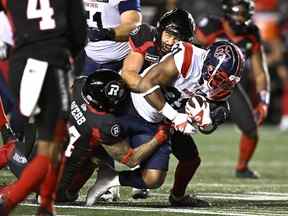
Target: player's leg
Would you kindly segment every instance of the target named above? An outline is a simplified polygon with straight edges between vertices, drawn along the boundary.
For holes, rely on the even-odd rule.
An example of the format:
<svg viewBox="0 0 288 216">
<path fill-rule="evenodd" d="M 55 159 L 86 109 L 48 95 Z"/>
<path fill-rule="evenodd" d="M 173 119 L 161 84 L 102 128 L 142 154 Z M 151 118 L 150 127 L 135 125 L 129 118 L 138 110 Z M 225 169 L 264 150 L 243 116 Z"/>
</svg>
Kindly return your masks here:
<svg viewBox="0 0 288 216">
<path fill-rule="evenodd" d="M 242 132 L 240 140 L 239 156 L 238 161 L 236 168 L 236 176 L 242 178 L 258 178 L 257 173 L 249 169 L 248 164 L 252 157 L 256 148 L 258 141 L 258 137 L 257 124 L 253 113 L 253 109 L 249 99 L 247 95 L 243 89 L 239 84 L 235 89 L 232 95 L 229 99 L 229 104 L 230 102 L 232 114 L 231 115 L 232 119 L 237 125 Z"/>
<path fill-rule="evenodd" d="M 107 168 L 103 178 L 95 183 L 93 187 L 89 190 L 86 201 L 86 205 L 90 205 L 94 204 L 95 200 L 109 188 L 115 186 L 127 186 L 136 188 L 141 189 L 145 189 L 149 188 L 151 189 L 160 187 L 164 181 L 168 168 L 170 149 L 170 145 L 167 143 L 160 146 L 148 159 L 141 163 L 140 168 L 125 171 L 117 172 L 108 167 Z M 132 121 L 129 121 L 129 123 L 134 124 L 135 127 L 131 127 L 131 135 L 130 144 L 132 148 L 136 148 L 149 140 L 154 136 L 158 128 L 157 124 L 144 123 L 141 118 L 142 123 L 138 124 L 139 118 Z M 133 131 L 136 132 L 137 129 L 137 133 L 133 133 Z M 142 130 L 142 133 L 139 132 Z"/>
<path fill-rule="evenodd" d="M 52 195 L 56 186 L 58 167 L 58 162 L 60 146 L 59 143 L 63 142 L 63 131 L 65 130 L 66 126 L 65 122 L 59 118 L 61 112 L 63 111 L 62 106 L 64 101 L 68 104 L 64 105 L 67 112 L 68 108 L 69 98 L 62 100 L 59 98 L 64 96 L 68 97 L 68 80 L 64 78 L 64 80 L 55 79 L 55 77 L 63 77 L 65 73 L 61 70 L 56 70 L 52 69 L 52 71 L 48 71 L 44 82 L 39 101 L 41 111 L 38 117 L 37 127 L 38 129 L 38 135 L 39 139 L 37 140 L 38 150 L 36 155 L 30 163 L 24 169 L 19 180 L 14 184 L 9 187 L 9 192 L 2 194 L 6 201 L 5 203 L 8 210 L 13 209 L 17 203 L 21 202 L 28 194 L 36 189 L 40 188 L 41 200 L 41 208 L 52 210 Z M 61 82 L 62 91 L 57 92 L 58 87 Z M 52 90 L 56 94 L 50 94 Z M 62 85 L 67 82 L 67 85 Z"/>
<path fill-rule="evenodd" d="M 191 181 L 197 170 L 200 165 L 201 161 L 197 147 L 192 137 L 187 135 L 185 135 L 179 132 L 174 132 L 171 137 L 172 152 L 178 160 L 178 163 L 175 171 L 174 182 L 173 186 L 170 193 L 169 200 L 172 206 L 188 206 L 193 207 L 202 206 L 209 206 L 208 202 L 197 198 L 195 195 L 186 194 L 186 192 L 188 185 Z"/>
</svg>

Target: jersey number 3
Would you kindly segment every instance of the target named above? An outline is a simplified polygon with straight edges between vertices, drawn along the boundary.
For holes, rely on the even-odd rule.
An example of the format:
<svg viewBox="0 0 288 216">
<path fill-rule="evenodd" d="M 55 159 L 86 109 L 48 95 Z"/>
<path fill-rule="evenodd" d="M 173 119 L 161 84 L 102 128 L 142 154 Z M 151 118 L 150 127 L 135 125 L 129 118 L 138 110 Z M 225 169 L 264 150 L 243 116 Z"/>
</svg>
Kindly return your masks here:
<svg viewBox="0 0 288 216">
<path fill-rule="evenodd" d="M 39 23 L 40 30 L 44 30 L 53 29 L 56 27 L 56 23 L 54 19 L 52 17 L 54 14 L 54 10 L 50 5 L 50 0 L 28 0 L 27 13 L 27 18 L 30 19 L 35 19 L 40 18 L 41 20 Z M 37 7 L 38 3 L 39 2 L 40 7 Z"/>
</svg>

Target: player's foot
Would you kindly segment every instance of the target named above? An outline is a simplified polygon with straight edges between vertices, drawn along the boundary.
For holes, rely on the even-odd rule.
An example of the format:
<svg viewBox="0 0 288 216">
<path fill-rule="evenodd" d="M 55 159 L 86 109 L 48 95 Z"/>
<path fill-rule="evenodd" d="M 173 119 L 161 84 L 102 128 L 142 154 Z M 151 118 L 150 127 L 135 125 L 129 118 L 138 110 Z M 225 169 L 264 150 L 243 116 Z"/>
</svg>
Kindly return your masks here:
<svg viewBox="0 0 288 216">
<path fill-rule="evenodd" d="M 183 196 L 184 197 L 176 197 L 171 193 L 170 192 L 169 201 L 171 205 L 171 206 L 180 207 L 208 207 L 210 206 L 209 202 L 201 199 L 197 198 L 197 196 L 193 194 L 192 195 L 188 194 Z"/>
<path fill-rule="evenodd" d="M 281 131 L 285 131 L 288 130 L 288 115 L 286 115 L 282 117 L 279 125 L 278 126 Z"/>
<path fill-rule="evenodd" d="M 120 200 L 120 191 L 118 185 L 117 187 L 113 187 L 111 188 L 99 197 L 100 198 L 96 200 L 98 201 L 107 202 L 114 202 Z"/>
<path fill-rule="evenodd" d="M 245 178 L 256 179 L 260 178 L 260 176 L 257 172 L 252 170 L 248 168 L 247 168 L 243 170 L 236 170 L 235 176 L 238 178 Z"/>
<path fill-rule="evenodd" d="M 97 178 L 95 183 L 89 190 L 86 199 L 86 205 L 90 206 L 94 204 L 103 194 L 111 188 L 116 186 L 120 186 L 119 179 L 117 172 L 113 169 L 108 166 L 104 165 L 105 167 L 103 170 L 102 167 L 98 173 Z M 101 178 L 98 178 L 98 176 L 101 176 Z M 99 173 L 100 172 L 101 170 L 101 173 Z"/>
<path fill-rule="evenodd" d="M 55 216 L 57 215 L 47 209 L 42 207 L 39 207 L 37 212 L 36 215 L 37 216 Z"/>
<path fill-rule="evenodd" d="M 149 196 L 150 190 L 148 189 L 141 189 L 133 188 L 132 191 L 132 198 L 135 199 L 145 199 Z"/>
<path fill-rule="evenodd" d="M 8 211 L 5 205 L 5 198 L 4 200 L 3 196 L 0 195 L 0 215 L 3 216 L 8 216 Z"/>
</svg>

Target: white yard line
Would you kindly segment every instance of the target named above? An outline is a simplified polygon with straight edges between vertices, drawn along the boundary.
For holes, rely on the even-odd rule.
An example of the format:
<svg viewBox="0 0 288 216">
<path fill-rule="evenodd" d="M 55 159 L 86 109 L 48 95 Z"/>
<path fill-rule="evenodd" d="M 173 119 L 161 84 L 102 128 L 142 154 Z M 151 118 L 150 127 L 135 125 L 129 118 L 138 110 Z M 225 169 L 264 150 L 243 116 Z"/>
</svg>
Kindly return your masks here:
<svg viewBox="0 0 288 216">
<path fill-rule="evenodd" d="M 248 200 L 255 201 L 288 201 L 288 193 L 279 193 L 261 192 L 251 192 L 247 193 L 196 193 L 196 195 L 200 198 L 216 199 L 227 200 Z M 168 197 L 168 194 L 160 193 L 151 193 L 152 196 L 159 196 Z"/>
<path fill-rule="evenodd" d="M 162 208 L 151 208 L 131 207 L 111 206 L 94 206 L 90 207 L 82 206 L 74 206 L 56 205 L 56 208 L 78 209 L 102 210 L 123 211 L 129 211 L 150 212 L 161 212 L 174 213 L 195 214 L 200 214 L 209 215 L 230 216 L 258 216 L 271 215 L 271 212 L 264 213 L 262 212 L 258 214 L 252 214 L 248 212 L 246 213 L 241 213 L 229 211 L 215 211 L 211 210 L 211 211 L 207 210 L 195 209 L 190 209 Z M 24 203 L 20 205 L 27 206 L 38 206 L 35 204 L 30 204 Z M 283 215 L 284 216 L 284 212 L 283 214 L 272 214 L 275 216 L 279 216 Z"/>
</svg>

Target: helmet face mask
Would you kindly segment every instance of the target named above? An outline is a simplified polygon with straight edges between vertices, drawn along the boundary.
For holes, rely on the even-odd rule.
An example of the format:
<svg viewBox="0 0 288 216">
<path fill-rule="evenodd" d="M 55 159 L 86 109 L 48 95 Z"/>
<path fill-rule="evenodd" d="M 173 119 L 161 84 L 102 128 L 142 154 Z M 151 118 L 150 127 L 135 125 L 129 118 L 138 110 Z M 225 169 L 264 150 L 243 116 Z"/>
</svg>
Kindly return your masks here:
<svg viewBox="0 0 288 216">
<path fill-rule="evenodd" d="M 239 48 L 235 45 L 229 42 L 225 41 L 218 41 L 210 46 L 202 68 L 202 83 L 203 90 L 207 98 L 213 101 L 219 101 L 224 100 L 230 96 L 236 84 L 240 81 L 241 73 L 243 69 L 244 59 L 242 54 Z"/>
<path fill-rule="evenodd" d="M 99 69 L 87 78 L 86 82 L 82 89 L 82 94 L 86 102 L 98 111 L 110 112 L 114 112 L 118 108 L 122 101 L 127 97 L 128 91 L 125 83 L 117 72 L 107 69 Z"/>
<path fill-rule="evenodd" d="M 181 9 L 174 9 L 172 10 L 167 12 L 160 18 L 158 23 L 157 24 L 157 29 L 159 37 L 159 42 L 162 47 L 162 35 L 164 31 L 174 36 L 179 40 L 184 41 L 191 42 L 193 38 L 194 34 L 195 26 L 195 22 L 191 14 L 185 10 Z"/>
</svg>

